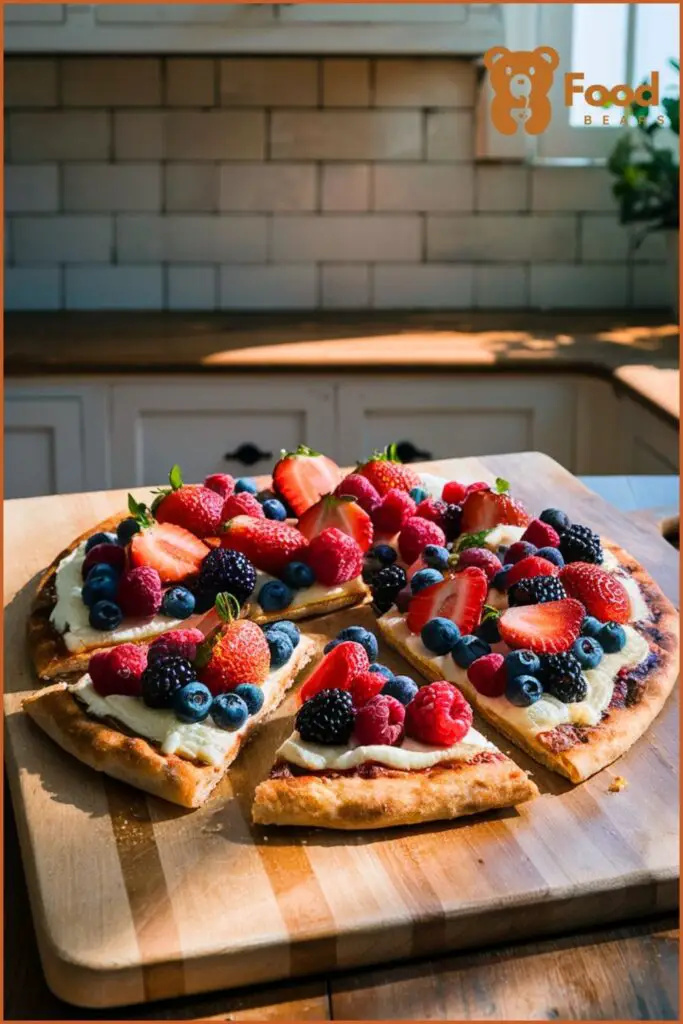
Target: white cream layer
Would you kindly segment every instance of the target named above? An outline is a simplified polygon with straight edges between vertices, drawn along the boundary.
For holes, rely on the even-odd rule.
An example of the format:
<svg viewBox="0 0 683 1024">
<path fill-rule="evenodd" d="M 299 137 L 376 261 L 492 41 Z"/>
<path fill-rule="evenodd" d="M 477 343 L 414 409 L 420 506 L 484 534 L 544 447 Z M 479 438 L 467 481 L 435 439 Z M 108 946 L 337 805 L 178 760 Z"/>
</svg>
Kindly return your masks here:
<svg viewBox="0 0 683 1024">
<path fill-rule="evenodd" d="M 289 609 L 313 603 L 319 600 L 340 597 L 347 591 L 349 584 L 356 581 L 349 582 L 329 587 L 316 583 L 307 588 L 293 591 L 293 601 L 285 608 L 281 610 L 284 616 Z M 258 603 L 258 597 L 261 589 L 264 584 L 277 578 L 257 569 L 257 576 L 255 588 L 251 600 L 263 611 Z"/>
<path fill-rule="evenodd" d="M 463 740 L 447 748 L 428 746 L 406 737 L 399 746 L 381 745 L 354 745 L 352 740 L 350 746 L 327 746 L 303 741 L 296 730 L 277 751 L 277 758 L 311 771 L 338 770 L 349 770 L 369 762 L 377 763 L 389 768 L 405 771 L 425 769 L 446 761 L 467 760 L 484 751 L 496 751 L 496 747 L 472 727 Z"/>
</svg>

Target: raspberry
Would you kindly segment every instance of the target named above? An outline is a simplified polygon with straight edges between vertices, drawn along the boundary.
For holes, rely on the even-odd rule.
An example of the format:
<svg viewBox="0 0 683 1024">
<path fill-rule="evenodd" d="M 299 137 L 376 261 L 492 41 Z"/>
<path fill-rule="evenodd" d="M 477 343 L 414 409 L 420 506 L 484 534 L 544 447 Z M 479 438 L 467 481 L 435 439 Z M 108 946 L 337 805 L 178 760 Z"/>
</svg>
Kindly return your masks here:
<svg viewBox="0 0 683 1024">
<path fill-rule="evenodd" d="M 533 519 L 529 524 L 521 538 L 521 541 L 530 543 L 534 545 L 538 548 L 549 547 L 555 548 L 559 545 L 560 539 L 558 532 L 550 524 L 546 523 L 539 519 Z"/>
<path fill-rule="evenodd" d="M 261 504 L 253 495 L 246 491 L 230 495 L 226 500 L 222 512 L 222 519 L 224 522 L 237 516 L 244 515 L 250 516 L 256 518 L 266 518 Z"/>
<path fill-rule="evenodd" d="M 467 485 L 461 483 L 457 481 L 449 481 L 444 485 L 442 493 L 442 500 L 448 504 L 461 504 L 465 497 L 467 492 Z"/>
<path fill-rule="evenodd" d="M 415 515 L 435 523 L 444 529 L 445 525 L 445 514 L 447 506 L 446 502 L 428 498 L 419 503 L 416 510 Z"/>
<path fill-rule="evenodd" d="M 503 654 L 492 653 L 479 658 L 473 662 L 467 670 L 468 679 L 480 694 L 491 697 L 498 697 L 505 693 L 507 682 L 507 674 L 505 670 Z"/>
<path fill-rule="evenodd" d="M 409 565 L 415 561 L 428 544 L 434 544 L 444 546 L 446 542 L 444 531 L 437 524 L 418 516 L 414 516 L 408 519 L 404 525 L 399 536 L 399 552 L 404 562 Z"/>
<path fill-rule="evenodd" d="M 333 586 L 350 581 L 360 575 L 363 567 L 363 552 L 355 540 L 335 527 L 329 527 L 312 539 L 306 553 L 307 561 L 319 582 L 326 586 Z"/>
<path fill-rule="evenodd" d="M 203 642 L 204 636 L 200 630 L 195 628 L 189 628 L 169 631 L 153 641 L 148 650 L 148 658 L 150 662 L 160 657 L 177 656 L 192 662 L 196 659 L 197 646 Z"/>
<path fill-rule="evenodd" d="M 409 735 L 413 738 L 428 745 L 443 746 L 450 746 L 464 739 L 472 724 L 473 716 L 471 707 L 456 687 L 446 681 L 437 681 L 421 688 L 407 707 L 406 728 Z"/>
<path fill-rule="evenodd" d="M 159 611 L 162 601 L 162 589 L 160 575 L 153 567 L 141 566 L 129 570 L 121 577 L 118 588 L 117 599 L 124 615 L 145 618 L 153 616 Z"/>
<path fill-rule="evenodd" d="M 417 512 L 415 503 L 408 493 L 395 488 L 388 491 L 381 500 L 380 504 L 373 509 L 372 519 L 375 528 L 379 533 L 390 535 L 398 533 L 406 521 Z"/>
<path fill-rule="evenodd" d="M 98 694 L 104 697 L 115 694 L 130 696 L 141 696 L 140 678 L 147 665 L 148 653 L 144 646 L 128 643 L 93 654 L 90 659 L 88 669 L 94 688 Z"/>
<path fill-rule="evenodd" d="M 515 564 L 524 558 L 532 556 L 536 554 L 536 546 L 527 541 L 520 540 L 509 546 L 504 558 L 504 564 Z"/>
<path fill-rule="evenodd" d="M 216 473 L 207 476 L 204 482 L 204 486 L 212 490 L 220 495 L 225 499 L 229 497 L 234 493 L 235 481 L 233 477 L 229 474 Z"/>
<path fill-rule="evenodd" d="M 369 480 L 359 474 L 354 473 L 345 477 L 337 487 L 334 493 L 338 496 L 349 496 L 354 497 L 359 505 L 370 515 L 380 502 L 380 496 L 378 492 Z"/>
<path fill-rule="evenodd" d="M 360 707 L 356 714 L 354 729 L 355 739 L 362 745 L 399 745 L 403 738 L 406 713 L 404 706 L 396 699 L 387 695 L 377 695 Z"/>
<path fill-rule="evenodd" d="M 474 566 L 482 569 L 486 575 L 489 582 L 501 571 L 502 567 L 500 560 L 494 553 L 484 548 L 470 548 L 464 550 L 459 554 L 457 564 L 458 568 L 462 568 L 468 566 Z"/>
<path fill-rule="evenodd" d="M 366 704 L 381 692 L 386 682 L 386 677 L 380 672 L 368 670 L 355 677 L 351 683 L 350 690 L 352 697 L 354 707 L 359 708 Z"/>
</svg>

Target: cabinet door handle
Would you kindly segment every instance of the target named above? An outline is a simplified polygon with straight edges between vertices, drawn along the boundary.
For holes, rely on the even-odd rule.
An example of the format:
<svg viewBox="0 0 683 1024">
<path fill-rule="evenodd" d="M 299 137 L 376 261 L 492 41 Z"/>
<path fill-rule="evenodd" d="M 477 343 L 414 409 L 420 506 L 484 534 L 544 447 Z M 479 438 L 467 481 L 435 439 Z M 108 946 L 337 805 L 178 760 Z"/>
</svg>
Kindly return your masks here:
<svg viewBox="0 0 683 1024">
<path fill-rule="evenodd" d="M 396 452 L 400 460 L 404 463 L 408 463 L 420 461 L 428 461 L 433 460 L 433 456 L 431 452 L 417 448 L 411 441 L 401 441 L 396 444 Z"/>
<path fill-rule="evenodd" d="M 273 458 L 272 452 L 263 451 L 256 445 L 250 442 L 246 442 L 237 447 L 235 451 L 228 452 L 223 456 L 226 461 L 234 460 L 239 462 L 246 466 L 252 466 L 260 461 Z"/>
</svg>

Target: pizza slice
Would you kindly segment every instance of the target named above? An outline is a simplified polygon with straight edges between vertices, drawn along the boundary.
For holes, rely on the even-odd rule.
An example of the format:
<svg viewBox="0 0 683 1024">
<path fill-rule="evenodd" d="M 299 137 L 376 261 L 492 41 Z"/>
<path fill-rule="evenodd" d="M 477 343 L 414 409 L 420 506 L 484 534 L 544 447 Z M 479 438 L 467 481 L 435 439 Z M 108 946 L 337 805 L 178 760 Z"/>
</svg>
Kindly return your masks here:
<svg viewBox="0 0 683 1024">
<path fill-rule="evenodd" d="M 344 639 L 331 649 L 301 690 L 303 702 L 296 717 L 294 731 L 278 750 L 270 776 L 256 788 L 253 806 L 253 821 L 263 825 L 291 825 L 353 830 L 372 829 L 454 819 L 461 816 L 522 803 L 537 794 L 537 788 L 525 773 L 473 727 L 472 709 L 457 688 L 445 680 L 419 688 L 409 679 L 394 675 L 378 664 L 369 669 L 368 654 L 358 642 Z"/>
<path fill-rule="evenodd" d="M 225 621 L 206 638 L 196 629 L 177 629 L 155 639 L 150 645 L 126 643 L 91 655 L 87 672 L 71 684 L 64 682 L 40 690 L 24 701 L 23 708 L 33 721 L 66 751 L 90 767 L 183 807 L 194 808 L 204 803 L 256 729 L 279 706 L 291 685 L 319 648 L 316 639 L 301 634 L 293 621 L 282 621 L 264 629 L 246 619 L 233 617 L 240 611 L 236 599 L 222 594 L 216 605 Z"/>
</svg>

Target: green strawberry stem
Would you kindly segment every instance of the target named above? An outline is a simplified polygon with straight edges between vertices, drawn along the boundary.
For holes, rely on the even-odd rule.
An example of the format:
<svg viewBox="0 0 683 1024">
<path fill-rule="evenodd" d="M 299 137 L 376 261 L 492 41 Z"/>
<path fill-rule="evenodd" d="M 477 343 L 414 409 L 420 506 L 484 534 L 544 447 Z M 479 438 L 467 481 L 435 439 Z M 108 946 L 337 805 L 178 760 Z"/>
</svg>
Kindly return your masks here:
<svg viewBox="0 0 683 1024">
<path fill-rule="evenodd" d="M 150 511 L 144 503 L 138 502 L 129 492 L 128 497 L 128 509 L 131 515 L 142 528 L 151 526 L 153 522 Z"/>
<path fill-rule="evenodd" d="M 156 496 L 151 507 L 153 514 L 166 496 L 173 492 L 178 490 L 183 487 L 183 479 L 181 470 L 178 464 L 174 464 L 169 473 L 169 481 L 170 487 L 157 489 L 153 492 Z"/>
<path fill-rule="evenodd" d="M 506 493 L 510 490 L 510 485 L 508 481 L 500 477 L 497 477 L 495 483 L 495 488 L 497 493 Z"/>
<path fill-rule="evenodd" d="M 491 531 L 487 529 L 475 533 L 467 534 L 463 534 L 456 543 L 453 554 L 456 554 L 470 548 L 482 547 L 486 537 Z"/>
<path fill-rule="evenodd" d="M 293 458 L 298 456 L 311 457 L 311 458 L 320 457 L 321 453 L 304 445 L 299 445 L 294 452 L 288 452 L 284 449 L 281 450 L 281 458 L 284 459 Z"/>
<path fill-rule="evenodd" d="M 482 622 L 484 622 L 494 618 L 496 619 L 500 618 L 501 613 L 498 609 L 491 605 L 485 604 L 483 609 L 484 613 L 482 617 Z"/>
<path fill-rule="evenodd" d="M 215 602 L 215 609 L 221 621 L 225 623 L 231 623 L 240 617 L 241 611 L 241 607 L 239 601 L 231 594 L 227 592 L 222 592 L 217 595 Z"/>
</svg>

